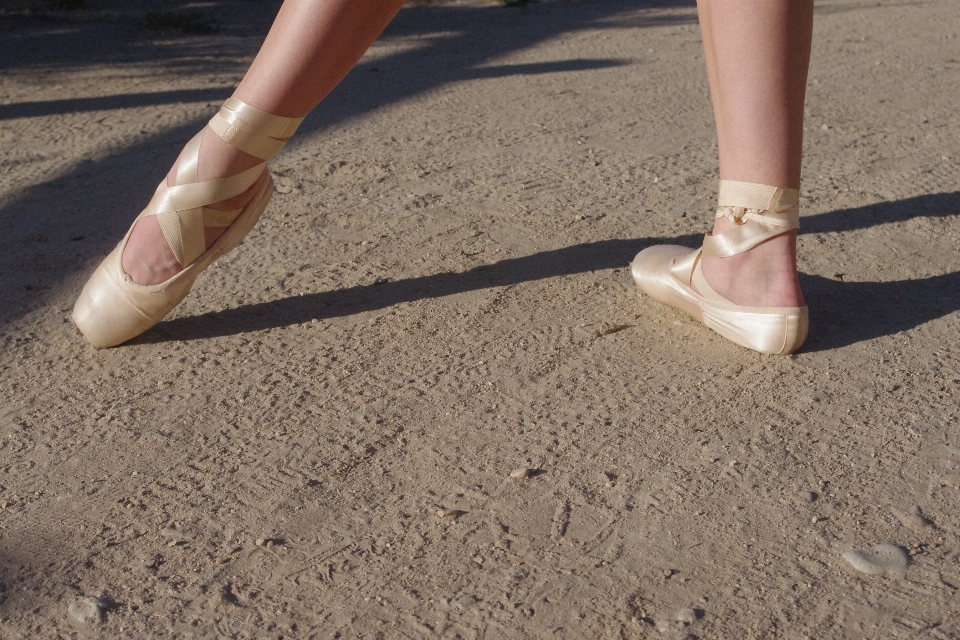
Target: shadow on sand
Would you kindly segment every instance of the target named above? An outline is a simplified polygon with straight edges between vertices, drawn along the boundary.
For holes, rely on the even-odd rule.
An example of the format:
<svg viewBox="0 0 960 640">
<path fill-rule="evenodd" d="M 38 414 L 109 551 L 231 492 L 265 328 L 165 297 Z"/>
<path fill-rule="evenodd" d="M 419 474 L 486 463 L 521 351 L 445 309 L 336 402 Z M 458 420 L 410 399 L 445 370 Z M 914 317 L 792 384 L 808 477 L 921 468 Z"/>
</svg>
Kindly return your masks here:
<svg viewBox="0 0 960 640">
<path fill-rule="evenodd" d="M 163 322 L 138 340 L 143 342 L 201 339 L 250 332 L 372 311 L 407 302 L 587 272 L 626 267 L 636 253 L 647 246 L 667 242 L 695 247 L 700 243 L 700 236 L 611 240 L 576 245 L 493 263 L 462 273 L 442 273 L 397 281 L 309 294 L 239 307 L 221 312 Z M 819 276 L 801 275 L 801 283 L 810 307 L 812 330 L 804 351 L 828 350 L 907 330 L 960 310 L 960 272 L 920 279 L 888 282 L 843 282 Z M 922 216 L 955 216 L 960 214 L 960 191 L 871 205 L 804 217 L 802 233 L 845 232 Z"/>
</svg>

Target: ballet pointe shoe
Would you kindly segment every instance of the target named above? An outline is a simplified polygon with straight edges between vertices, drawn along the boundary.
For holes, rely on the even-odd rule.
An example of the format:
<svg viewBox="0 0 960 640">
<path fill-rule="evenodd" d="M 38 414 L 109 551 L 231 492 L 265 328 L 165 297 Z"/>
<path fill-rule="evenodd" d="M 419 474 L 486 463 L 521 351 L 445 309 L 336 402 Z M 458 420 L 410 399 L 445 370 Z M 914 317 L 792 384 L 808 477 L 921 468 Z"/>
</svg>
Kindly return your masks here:
<svg viewBox="0 0 960 640">
<path fill-rule="evenodd" d="M 631 272 L 640 290 L 656 300 L 684 311 L 722 336 L 744 347 L 766 354 L 790 354 L 801 346 L 808 333 L 808 307 L 754 307 L 735 304 L 717 293 L 703 277 L 700 257 L 727 257 L 747 251 L 767 240 L 799 227 L 799 194 L 797 190 L 733 181 L 721 181 L 717 217 L 727 217 L 739 226 L 719 235 L 706 234 L 702 248 L 692 251 L 686 247 L 671 245 L 654 246 L 641 251 L 631 263 Z"/>
<path fill-rule="evenodd" d="M 200 182 L 198 176 L 198 160 L 203 132 L 198 133 L 188 144 L 183 153 L 177 170 L 175 186 L 168 186 L 166 179 L 160 184 L 148 206 L 138 217 L 156 216 L 166 240 L 183 269 L 174 276 L 159 284 L 143 285 L 134 282 L 122 268 L 121 257 L 133 229 L 133 224 L 121 242 L 102 262 L 85 285 L 74 307 L 71 319 L 82 335 L 97 348 L 116 346 L 144 332 L 162 319 L 185 298 L 198 275 L 218 258 L 236 247 L 255 225 L 272 197 L 273 183 L 265 162 L 280 150 L 303 119 L 277 116 L 256 109 L 235 98 L 229 98 L 207 126 L 221 138 L 238 149 L 264 161 L 249 169 L 223 179 Z M 249 190 L 254 192 L 253 198 L 244 208 L 227 211 L 208 208 L 208 205 L 233 198 Z M 204 227 L 228 227 L 208 249 L 205 245 Z"/>
</svg>

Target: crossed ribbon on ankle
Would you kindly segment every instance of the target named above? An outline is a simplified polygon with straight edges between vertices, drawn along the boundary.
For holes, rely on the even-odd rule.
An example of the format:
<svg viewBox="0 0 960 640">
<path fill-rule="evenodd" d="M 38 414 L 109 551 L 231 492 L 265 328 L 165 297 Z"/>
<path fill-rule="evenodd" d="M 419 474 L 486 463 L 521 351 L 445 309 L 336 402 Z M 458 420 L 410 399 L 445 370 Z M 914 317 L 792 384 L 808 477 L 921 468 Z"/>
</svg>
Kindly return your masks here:
<svg viewBox="0 0 960 640">
<path fill-rule="evenodd" d="M 722 180 L 720 184 L 719 201 L 716 218 L 726 218 L 737 224 L 735 228 L 718 235 L 706 235 L 703 246 L 703 255 L 707 257 L 724 257 L 734 255 L 750 249 L 768 239 L 799 227 L 799 190 L 750 183 Z M 747 225 L 753 221 L 756 225 Z"/>
</svg>

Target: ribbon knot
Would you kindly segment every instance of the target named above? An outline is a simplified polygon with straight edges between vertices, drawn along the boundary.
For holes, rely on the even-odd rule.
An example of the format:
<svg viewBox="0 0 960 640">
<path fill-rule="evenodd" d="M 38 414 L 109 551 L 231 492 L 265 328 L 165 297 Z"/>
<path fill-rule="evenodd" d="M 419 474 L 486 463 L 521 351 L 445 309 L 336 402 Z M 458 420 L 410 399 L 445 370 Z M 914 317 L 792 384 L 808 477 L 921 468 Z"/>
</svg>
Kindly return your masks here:
<svg viewBox="0 0 960 640">
<path fill-rule="evenodd" d="M 760 210 L 756 209 L 749 209 L 745 207 L 721 207 L 717 212 L 717 218 L 724 217 L 737 224 L 742 224 L 758 215 Z"/>
<path fill-rule="evenodd" d="M 764 210 L 753 208 L 730 206 L 718 207 L 716 218 L 726 218 L 738 225 L 742 225 L 752 221 L 766 228 L 792 227 L 796 225 L 791 219 L 796 216 L 796 207 L 790 207 L 784 212 Z"/>
</svg>

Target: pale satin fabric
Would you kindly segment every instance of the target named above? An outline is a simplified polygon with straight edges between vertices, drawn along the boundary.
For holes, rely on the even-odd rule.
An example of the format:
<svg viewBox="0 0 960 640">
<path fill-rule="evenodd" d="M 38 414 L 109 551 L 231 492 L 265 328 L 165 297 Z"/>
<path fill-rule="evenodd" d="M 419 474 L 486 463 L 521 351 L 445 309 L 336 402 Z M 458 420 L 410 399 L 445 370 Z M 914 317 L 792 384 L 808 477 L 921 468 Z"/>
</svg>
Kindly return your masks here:
<svg viewBox="0 0 960 640">
<path fill-rule="evenodd" d="M 283 146 L 303 119 L 276 116 L 256 109 L 234 98 L 230 98 L 208 125 L 214 132 L 233 146 L 264 161 L 249 169 L 224 179 L 200 182 L 197 174 L 202 132 L 190 141 L 181 155 L 174 186 L 168 186 L 165 179 L 158 187 L 151 201 L 138 218 L 151 215 L 156 216 L 170 248 L 184 269 L 165 282 L 154 285 L 138 285 L 122 269 L 121 256 L 134 226 L 88 280 L 70 316 L 80 332 L 95 346 L 100 348 L 118 345 L 147 330 L 173 309 L 188 293 L 196 277 L 215 260 L 237 246 L 257 222 L 272 196 L 273 184 L 265 162 Z M 256 186 L 253 199 L 244 208 L 227 211 L 211 209 L 207 205 L 237 196 Z M 227 227 L 226 231 L 208 250 L 205 246 L 204 227 Z"/>
<path fill-rule="evenodd" d="M 702 275 L 700 257 L 727 257 L 749 250 L 766 240 L 799 227 L 799 194 L 797 190 L 743 182 L 721 181 L 717 217 L 725 217 L 737 224 L 736 228 L 719 235 L 706 234 L 702 248 L 692 251 L 688 248 L 674 245 L 662 245 L 648 248 L 638 254 L 631 265 L 632 275 L 642 291 L 659 301 L 681 309 L 721 335 L 738 344 L 763 353 L 786 354 L 795 351 L 805 340 L 808 329 L 808 307 L 752 307 L 735 304 L 717 293 Z"/>
</svg>

